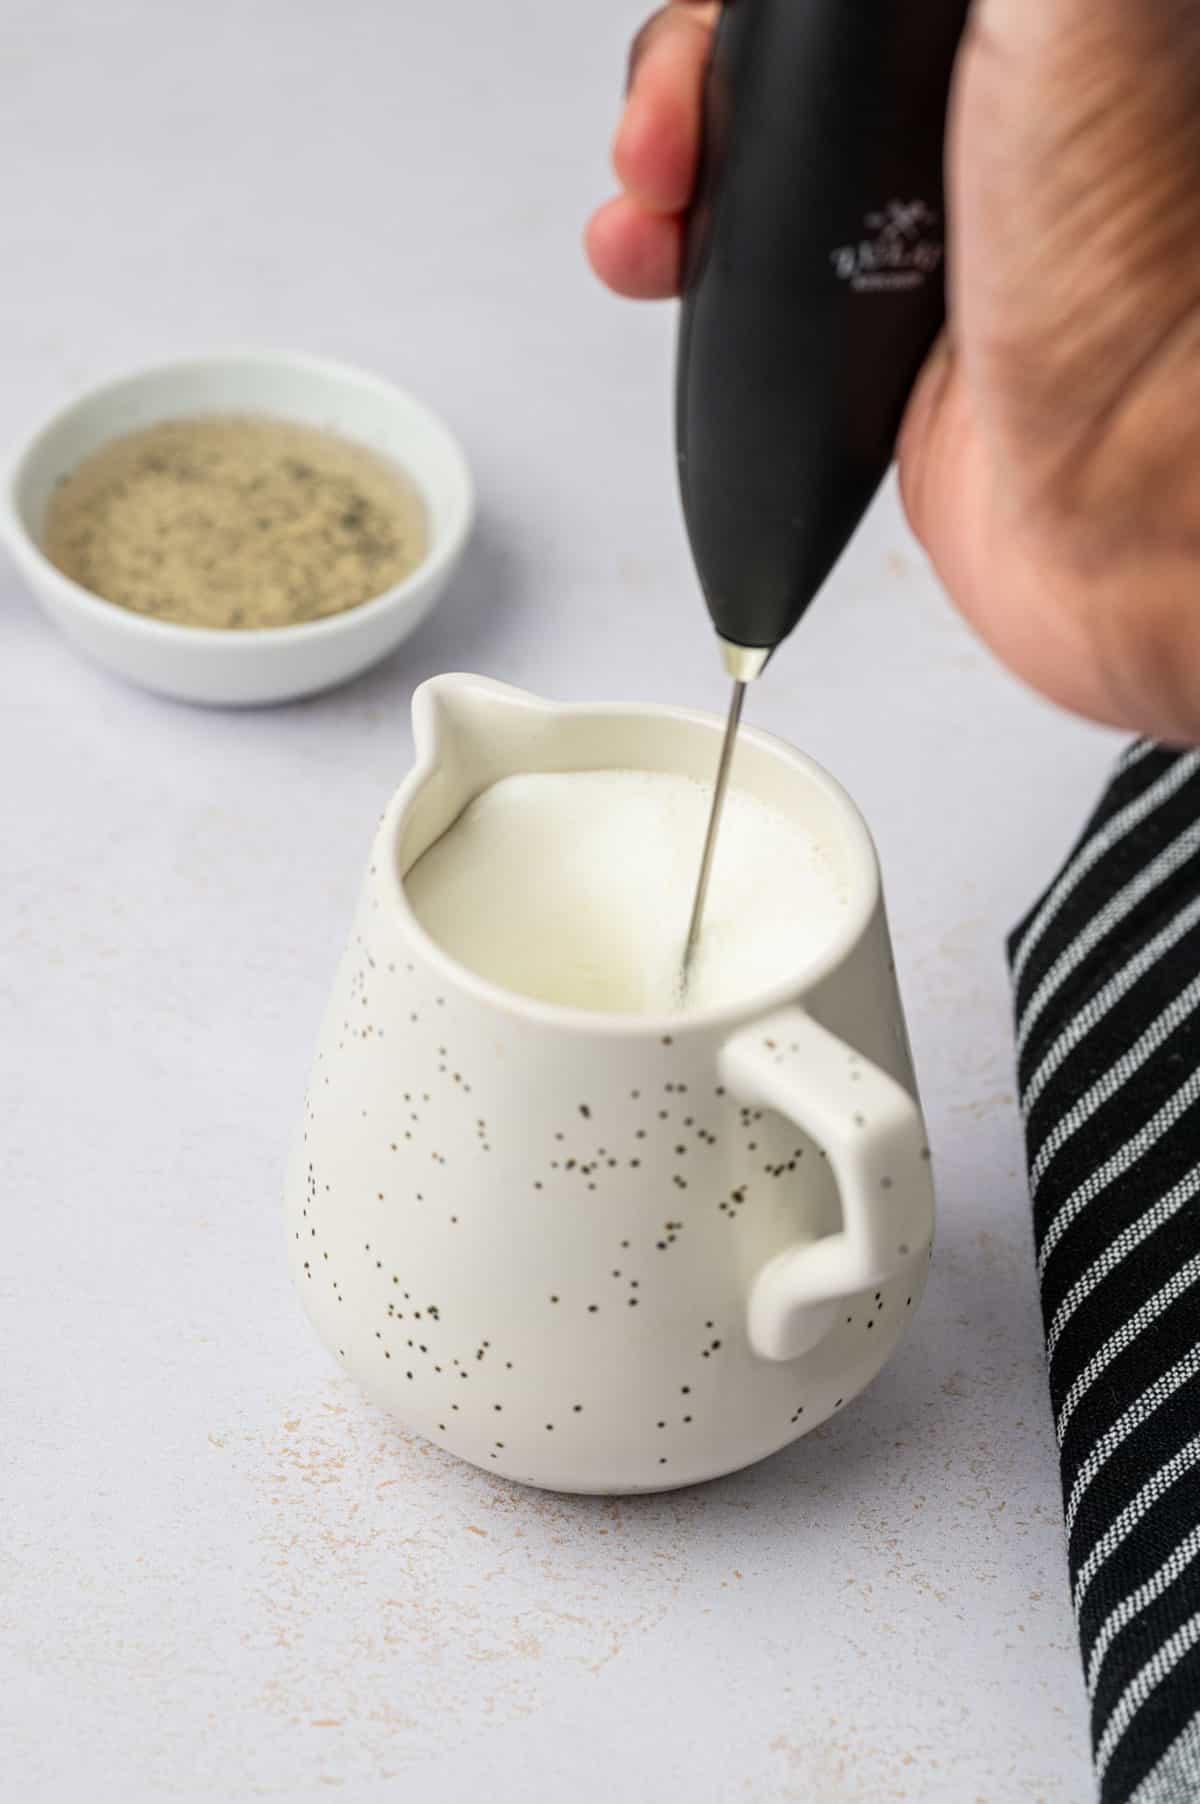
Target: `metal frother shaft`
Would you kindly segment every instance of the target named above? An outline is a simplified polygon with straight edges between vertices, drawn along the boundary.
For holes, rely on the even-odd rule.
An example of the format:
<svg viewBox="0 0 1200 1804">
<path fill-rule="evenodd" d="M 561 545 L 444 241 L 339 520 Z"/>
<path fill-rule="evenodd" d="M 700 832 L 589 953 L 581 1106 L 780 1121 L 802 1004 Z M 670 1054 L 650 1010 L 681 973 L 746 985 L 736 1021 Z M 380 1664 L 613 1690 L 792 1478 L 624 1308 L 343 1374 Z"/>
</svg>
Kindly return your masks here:
<svg viewBox="0 0 1200 1804">
<path fill-rule="evenodd" d="M 725 0 L 707 72 L 699 175 L 687 225 L 676 381 L 676 456 L 686 527 L 706 604 L 735 682 L 751 679 L 800 620 L 838 560 L 889 466 L 909 393 L 945 316 L 943 152 L 949 83 L 971 0 L 853 0 Z M 723 796 L 720 778 L 687 949 L 693 957 Z M 721 757 L 726 785 L 736 718 Z"/>
<path fill-rule="evenodd" d="M 681 988 L 685 996 L 700 935 L 716 845 L 736 739 L 747 686 L 744 681 L 735 681 L 723 740 L 699 874 L 683 957 Z"/>
<path fill-rule="evenodd" d="M 746 691 L 748 683 L 759 675 L 766 664 L 768 655 L 722 642 L 722 650 L 726 666 L 734 678 L 732 697 L 724 733 L 698 879 L 683 956 L 680 986 L 680 1000 L 685 1002 L 693 964 L 702 928 L 705 905 Z"/>
</svg>

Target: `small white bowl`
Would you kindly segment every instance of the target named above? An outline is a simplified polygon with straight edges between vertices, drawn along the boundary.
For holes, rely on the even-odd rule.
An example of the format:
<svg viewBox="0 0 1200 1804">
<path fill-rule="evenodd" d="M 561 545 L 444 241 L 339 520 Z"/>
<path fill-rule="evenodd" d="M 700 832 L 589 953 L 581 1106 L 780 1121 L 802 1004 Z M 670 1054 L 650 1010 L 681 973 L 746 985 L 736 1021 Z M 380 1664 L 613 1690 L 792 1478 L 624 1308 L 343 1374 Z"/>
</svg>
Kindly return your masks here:
<svg viewBox="0 0 1200 1804">
<path fill-rule="evenodd" d="M 472 478 L 458 442 L 438 418 L 411 395 L 374 376 L 324 360 L 282 353 L 242 353 L 152 367 L 92 390 L 53 416 L 19 456 L 0 494 L 0 528 L 40 604 L 73 644 L 119 677 L 182 700 L 211 705 L 256 705 L 300 697 L 343 682 L 389 654 L 426 617 L 442 594 L 468 539 L 474 511 Z M 431 547 L 408 579 L 357 607 L 307 623 L 267 629 L 205 629 L 139 614 L 98 597 L 57 570 L 40 547 L 47 507 L 56 484 L 87 456 L 113 438 L 165 419 L 215 413 L 256 413 L 327 429 L 379 452 L 404 467 L 420 489 L 428 514 Z"/>
</svg>

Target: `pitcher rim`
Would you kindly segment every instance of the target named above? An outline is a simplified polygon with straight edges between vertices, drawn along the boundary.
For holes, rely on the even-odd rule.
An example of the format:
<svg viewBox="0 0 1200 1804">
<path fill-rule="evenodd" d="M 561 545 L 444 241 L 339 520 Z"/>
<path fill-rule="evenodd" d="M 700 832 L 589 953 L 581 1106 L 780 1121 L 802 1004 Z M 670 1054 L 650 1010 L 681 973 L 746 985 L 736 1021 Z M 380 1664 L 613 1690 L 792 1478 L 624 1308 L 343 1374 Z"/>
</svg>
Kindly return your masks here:
<svg viewBox="0 0 1200 1804">
<path fill-rule="evenodd" d="M 388 861 L 385 877 L 402 927 L 431 967 L 444 974 L 448 984 L 495 1012 L 549 1029 L 601 1037 L 673 1040 L 739 1028 L 788 1006 L 803 1006 L 804 997 L 840 966 L 864 935 L 882 899 L 882 879 L 878 852 L 864 816 L 845 786 L 819 762 L 776 734 L 754 726 L 740 729 L 743 739 L 818 783 L 837 806 L 849 830 L 856 865 L 845 923 L 806 965 L 799 963 L 786 979 L 733 1002 L 707 1008 L 670 1013 L 640 1014 L 593 1010 L 535 999 L 487 979 L 445 951 L 421 924 L 409 902 L 396 854 L 399 826 L 423 787 L 437 772 L 440 748 L 436 726 L 423 745 L 418 730 L 416 762 L 389 802 L 378 833 Z M 714 768 L 725 720 L 714 713 L 676 705 L 639 702 L 553 702 L 485 677 L 449 674 L 427 680 L 414 694 L 414 712 L 421 694 L 443 684 L 472 683 L 556 716 L 605 720 L 647 718 L 678 726 L 701 727 L 714 739 Z"/>
</svg>

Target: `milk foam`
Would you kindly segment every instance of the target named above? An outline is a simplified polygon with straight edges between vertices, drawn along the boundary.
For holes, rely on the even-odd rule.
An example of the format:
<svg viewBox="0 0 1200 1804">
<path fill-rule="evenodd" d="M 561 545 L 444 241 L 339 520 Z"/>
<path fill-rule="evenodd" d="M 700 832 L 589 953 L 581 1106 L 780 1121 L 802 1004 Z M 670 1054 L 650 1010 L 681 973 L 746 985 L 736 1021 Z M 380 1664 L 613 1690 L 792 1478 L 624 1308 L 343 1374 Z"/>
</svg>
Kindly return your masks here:
<svg viewBox="0 0 1200 1804">
<path fill-rule="evenodd" d="M 425 930 L 450 956 L 494 983 L 536 999 L 595 1011 L 663 1015 L 677 1011 L 682 950 L 711 799 L 711 787 L 674 773 L 605 770 L 559 774 L 525 774 L 503 779 L 478 797 L 404 879 L 409 902 Z M 834 861 L 807 831 L 781 812 L 734 786 L 728 794 L 710 886 L 703 933 L 686 995 L 688 1011 L 736 1003 L 788 977 L 839 933 L 846 919 L 847 895 Z"/>
</svg>

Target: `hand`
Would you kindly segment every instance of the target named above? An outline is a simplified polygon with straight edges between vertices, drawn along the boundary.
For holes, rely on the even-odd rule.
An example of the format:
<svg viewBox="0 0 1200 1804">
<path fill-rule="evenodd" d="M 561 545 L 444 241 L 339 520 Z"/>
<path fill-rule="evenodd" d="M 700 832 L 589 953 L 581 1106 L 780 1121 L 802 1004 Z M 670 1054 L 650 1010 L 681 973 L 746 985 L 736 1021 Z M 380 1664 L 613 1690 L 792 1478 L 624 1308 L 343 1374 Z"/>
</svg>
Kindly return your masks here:
<svg viewBox="0 0 1200 1804">
<path fill-rule="evenodd" d="M 914 390 L 898 448 L 902 497 L 912 525 L 955 603 L 1010 668 L 1055 701 L 1095 719 L 1174 742 L 1200 743 L 1200 39 L 1200 6 L 1193 0 L 978 0 L 957 66 L 948 132 L 949 324 Z M 635 40 L 630 91 L 614 145 L 614 165 L 624 193 L 593 216 L 586 240 L 595 271 L 620 294 L 662 298 L 677 290 L 682 229 L 697 157 L 702 77 L 717 8 L 675 0 Z"/>
</svg>

